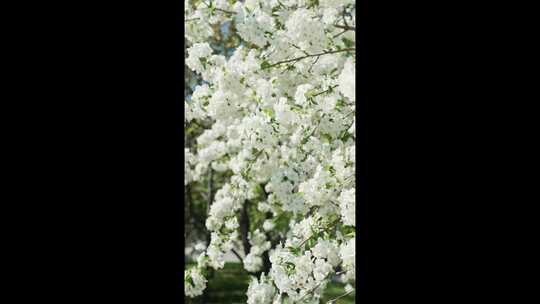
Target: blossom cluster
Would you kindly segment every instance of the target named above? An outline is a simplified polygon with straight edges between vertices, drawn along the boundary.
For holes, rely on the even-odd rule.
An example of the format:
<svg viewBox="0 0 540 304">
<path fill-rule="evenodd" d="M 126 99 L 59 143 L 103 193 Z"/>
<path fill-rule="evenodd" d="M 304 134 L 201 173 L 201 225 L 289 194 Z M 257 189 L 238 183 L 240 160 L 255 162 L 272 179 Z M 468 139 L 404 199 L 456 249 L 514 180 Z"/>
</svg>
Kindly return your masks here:
<svg viewBox="0 0 540 304">
<path fill-rule="evenodd" d="M 247 271 L 252 272 L 256 272 L 260 270 L 263 265 L 263 261 L 261 255 L 266 251 L 270 249 L 271 243 L 267 239 L 266 235 L 258 229 L 252 234 L 250 234 L 249 239 L 250 245 L 251 245 L 249 254 L 245 257 L 244 262 L 244 267 Z"/>
<path fill-rule="evenodd" d="M 199 258 L 195 267 L 185 272 L 186 296 L 198 296 L 207 285 L 203 275 L 205 267 L 219 269 L 224 266 L 224 255 L 239 244 L 239 213 L 247 201 L 255 202 L 258 212 L 271 215 L 260 228 L 253 231 L 249 235 L 250 251 L 243 259 L 244 269 L 253 274 L 263 270 L 263 253 L 268 252 L 272 268 L 252 280 L 247 291 L 248 303 L 318 303 L 324 289 L 331 278 L 341 273 L 344 281 L 354 284 L 355 258 L 355 97 L 354 0 L 297 0 L 185 1 L 186 37 L 188 44 L 186 65 L 202 79 L 185 105 L 185 123 L 211 122 L 196 140 L 196 146 L 185 150 L 185 184 L 198 182 L 208 170 L 227 173 L 228 180 L 216 193 L 206 220 L 206 227 L 211 234 L 210 242 Z M 223 54 L 213 49 L 207 41 L 222 24 L 233 24 L 241 41 L 232 54 Z M 270 233 L 283 237 L 273 249 L 268 237 Z M 275 224 L 282 218 L 287 218 L 287 225 Z"/>
</svg>

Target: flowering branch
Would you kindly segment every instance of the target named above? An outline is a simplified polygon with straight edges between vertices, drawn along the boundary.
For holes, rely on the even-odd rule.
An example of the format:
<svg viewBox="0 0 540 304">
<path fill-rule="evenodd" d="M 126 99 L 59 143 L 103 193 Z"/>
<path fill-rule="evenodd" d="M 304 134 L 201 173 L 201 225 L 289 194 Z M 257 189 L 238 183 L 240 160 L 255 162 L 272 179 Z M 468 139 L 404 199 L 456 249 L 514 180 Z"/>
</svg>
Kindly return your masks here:
<svg viewBox="0 0 540 304">
<path fill-rule="evenodd" d="M 335 50 L 314 54 L 310 54 L 303 56 L 286 60 L 280 61 L 273 64 L 264 65 L 263 64 L 262 69 L 266 69 L 286 63 L 299 61 L 306 58 L 319 56 L 336 53 L 345 52 L 355 51 L 355 48 L 346 48 L 344 49 Z"/>
<path fill-rule="evenodd" d="M 183 12 L 186 31 L 184 54 L 187 72 L 185 96 L 185 185 L 191 184 L 187 220 L 202 233 L 187 235 L 206 242 L 207 248 L 197 259 L 197 268 L 185 271 L 185 294 L 191 298 L 202 295 L 213 273 L 225 266 L 227 254 L 232 254 L 242 263 L 245 271 L 259 278 L 251 281 L 246 293 L 249 303 L 268 303 L 285 294 L 294 303 L 319 299 L 328 282 L 338 274 L 346 282 L 354 280 L 355 258 L 355 217 L 354 140 L 355 86 L 354 81 L 356 52 L 351 32 L 355 32 L 354 4 L 344 5 L 339 1 L 328 1 L 334 22 L 328 23 L 319 7 L 319 1 L 308 1 L 303 5 L 285 6 L 278 0 L 276 5 L 255 6 L 249 1 L 197 0 Z M 348 286 L 329 302 L 334 303 L 347 295 L 337 296 L 350 290 Z M 198 213 L 206 217 L 206 221 L 193 221 Z M 240 12 L 246 12 L 246 18 L 232 18 Z M 270 262 L 269 254 L 272 249 L 277 251 Z"/>
</svg>

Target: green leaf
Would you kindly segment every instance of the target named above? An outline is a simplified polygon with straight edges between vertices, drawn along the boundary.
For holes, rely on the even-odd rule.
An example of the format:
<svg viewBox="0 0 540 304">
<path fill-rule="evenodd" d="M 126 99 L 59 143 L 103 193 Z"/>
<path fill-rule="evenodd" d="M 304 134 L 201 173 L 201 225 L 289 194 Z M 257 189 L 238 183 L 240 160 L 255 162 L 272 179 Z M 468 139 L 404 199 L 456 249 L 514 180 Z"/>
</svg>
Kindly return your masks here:
<svg viewBox="0 0 540 304">
<path fill-rule="evenodd" d="M 299 256 L 300 254 L 300 248 L 294 247 L 288 247 L 288 248 L 295 256 Z"/>
<path fill-rule="evenodd" d="M 339 99 L 338 101 L 337 99 L 336 105 L 336 109 L 339 109 L 343 107 L 344 105 L 345 107 L 345 101 L 343 99 Z"/>
<path fill-rule="evenodd" d="M 354 236 L 355 234 L 355 228 L 350 226 L 342 226 L 342 227 L 341 231 L 343 235 L 348 236 Z"/>
<path fill-rule="evenodd" d="M 205 58 L 201 58 L 203 57 L 199 58 L 199 60 L 205 69 L 206 69 L 207 59 Z"/>
<path fill-rule="evenodd" d="M 275 117 L 274 111 L 272 109 L 268 108 L 266 109 L 264 109 L 263 112 L 264 113 L 271 118 Z"/>
<path fill-rule="evenodd" d="M 312 8 L 319 5 L 319 0 L 310 0 L 308 6 L 308 8 Z"/>
<path fill-rule="evenodd" d="M 262 62 L 261 65 L 261 69 L 266 69 L 270 67 L 272 65 L 267 61 L 266 60 Z"/>
<path fill-rule="evenodd" d="M 325 133 L 323 134 L 321 134 L 322 139 L 323 137 L 324 142 L 328 143 L 332 142 L 332 136 L 328 135 L 330 134 Z"/>
<path fill-rule="evenodd" d="M 345 130 L 343 135 L 340 138 L 341 141 L 346 142 L 348 139 L 352 137 L 352 135 L 346 130 Z"/>
<path fill-rule="evenodd" d="M 334 168 L 330 165 L 329 165 L 325 167 L 325 170 L 331 172 L 329 173 L 335 174 L 336 172 Z"/>
<path fill-rule="evenodd" d="M 309 248 L 313 248 L 315 245 L 317 241 L 317 239 L 315 238 L 310 238 L 306 243 L 306 249 Z"/>
<path fill-rule="evenodd" d="M 192 277 L 188 275 L 186 275 L 184 279 L 184 281 L 188 283 L 193 286 L 194 286 L 194 283 Z"/>
<path fill-rule="evenodd" d="M 342 38 L 343 43 L 344 43 L 347 48 L 353 47 L 356 44 L 351 40 L 350 39 L 343 37 L 345 38 Z"/>
</svg>

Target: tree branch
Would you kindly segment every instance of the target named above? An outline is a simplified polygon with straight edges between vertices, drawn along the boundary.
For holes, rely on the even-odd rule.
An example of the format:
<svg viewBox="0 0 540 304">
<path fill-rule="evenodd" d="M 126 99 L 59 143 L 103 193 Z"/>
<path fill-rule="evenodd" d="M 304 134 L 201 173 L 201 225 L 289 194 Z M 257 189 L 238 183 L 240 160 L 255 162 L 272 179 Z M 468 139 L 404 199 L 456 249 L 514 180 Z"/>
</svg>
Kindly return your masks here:
<svg viewBox="0 0 540 304">
<path fill-rule="evenodd" d="M 328 54 L 331 54 L 343 52 L 355 51 L 355 48 L 344 48 L 346 49 L 342 49 L 330 51 L 314 54 L 310 54 L 303 56 L 286 60 L 280 61 L 276 63 L 268 65 L 262 68 L 263 69 L 267 69 L 276 66 L 286 63 L 292 62 L 299 61 L 306 58 L 320 56 Z"/>
<path fill-rule="evenodd" d="M 338 86 L 336 85 L 329 87 L 327 90 L 320 92 L 312 96 L 313 97 L 319 96 L 320 95 L 331 91 Z"/>
<path fill-rule="evenodd" d="M 356 30 L 355 26 L 343 25 L 336 24 L 338 25 L 334 25 L 334 27 L 346 30 L 346 31 L 349 30 L 354 31 Z"/>
</svg>

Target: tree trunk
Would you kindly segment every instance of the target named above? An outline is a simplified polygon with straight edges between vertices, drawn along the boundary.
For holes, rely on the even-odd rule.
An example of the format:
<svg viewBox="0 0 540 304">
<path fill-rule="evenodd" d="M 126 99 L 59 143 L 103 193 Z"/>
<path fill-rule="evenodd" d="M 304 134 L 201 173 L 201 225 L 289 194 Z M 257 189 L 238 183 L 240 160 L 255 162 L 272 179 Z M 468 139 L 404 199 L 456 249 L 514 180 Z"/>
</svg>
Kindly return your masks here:
<svg viewBox="0 0 540 304">
<path fill-rule="evenodd" d="M 268 251 L 265 251 L 262 256 L 263 262 L 263 268 L 262 272 L 268 274 L 271 268 L 271 264 Z M 270 232 L 268 232 L 267 234 L 266 232 L 267 241 L 268 239 L 271 243 L 271 248 L 274 248 L 275 246 L 276 245 L 272 244 L 270 237 Z M 272 218 L 272 214 L 271 212 L 267 212 L 265 217 L 267 220 Z M 266 197 L 267 197 L 267 195 L 266 191 L 263 190 Z"/>
<path fill-rule="evenodd" d="M 269 257 L 268 251 L 265 251 L 262 256 L 263 262 L 263 268 L 262 272 L 266 273 L 268 275 L 270 271 L 271 267 L 271 263 Z"/>
<path fill-rule="evenodd" d="M 211 204 L 212 204 L 213 200 L 214 193 L 213 192 L 213 171 L 211 167 L 211 163 L 209 164 L 208 173 L 208 199 L 206 207 L 206 218 L 208 218 Z M 206 244 L 209 245 L 210 243 L 210 238 L 211 234 L 207 231 L 206 236 Z"/>
<path fill-rule="evenodd" d="M 249 201 L 247 200 L 246 200 L 242 209 L 240 224 L 242 242 L 244 249 L 245 257 L 249 254 L 251 246 L 248 239 L 250 221 L 249 223 L 248 206 Z"/>
</svg>

